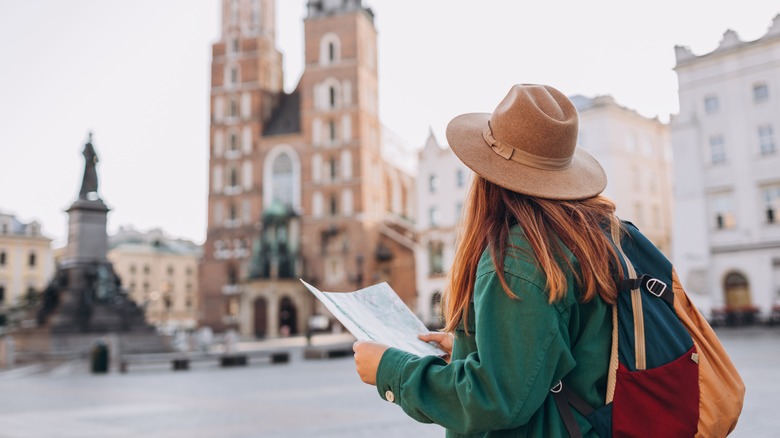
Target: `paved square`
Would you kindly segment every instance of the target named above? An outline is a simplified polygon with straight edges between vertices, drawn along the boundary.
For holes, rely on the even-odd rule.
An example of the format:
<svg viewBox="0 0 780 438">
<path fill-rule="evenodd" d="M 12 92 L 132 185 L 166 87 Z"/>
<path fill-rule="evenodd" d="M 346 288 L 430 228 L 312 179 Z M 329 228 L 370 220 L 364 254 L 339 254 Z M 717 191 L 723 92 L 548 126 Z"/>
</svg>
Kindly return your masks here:
<svg viewBox="0 0 780 438">
<path fill-rule="evenodd" d="M 134 370 L 126 374 L 89 375 L 82 364 L 61 367 L 45 373 L 31 373 L 34 369 L 0 372 L 0 438 L 32 438 L 217 437 L 243 438 L 262 437 L 442 437 L 444 431 L 438 426 L 420 424 L 409 418 L 397 407 L 381 400 L 374 389 L 359 381 L 350 358 L 323 360 L 303 360 L 300 347 L 290 344 L 291 363 L 276 365 L 251 363 L 248 367 L 222 369 L 210 364 L 194 364 L 190 371 L 172 372 L 168 365 Z M 745 407 L 738 427 L 731 437 L 776 437 L 780 428 L 777 404 L 780 399 L 780 329 L 720 330 L 720 335 L 746 382 L 748 388 Z"/>
</svg>

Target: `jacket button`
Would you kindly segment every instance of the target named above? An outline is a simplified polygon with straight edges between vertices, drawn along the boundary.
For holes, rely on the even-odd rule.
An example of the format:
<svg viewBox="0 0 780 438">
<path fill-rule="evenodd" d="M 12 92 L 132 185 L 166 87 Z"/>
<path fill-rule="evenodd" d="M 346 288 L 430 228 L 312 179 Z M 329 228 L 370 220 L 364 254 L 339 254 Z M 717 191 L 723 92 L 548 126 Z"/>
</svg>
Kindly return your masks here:
<svg viewBox="0 0 780 438">
<path fill-rule="evenodd" d="M 385 397 L 388 402 L 393 403 L 395 399 L 394 395 L 392 391 L 389 390 L 385 392 Z"/>
</svg>

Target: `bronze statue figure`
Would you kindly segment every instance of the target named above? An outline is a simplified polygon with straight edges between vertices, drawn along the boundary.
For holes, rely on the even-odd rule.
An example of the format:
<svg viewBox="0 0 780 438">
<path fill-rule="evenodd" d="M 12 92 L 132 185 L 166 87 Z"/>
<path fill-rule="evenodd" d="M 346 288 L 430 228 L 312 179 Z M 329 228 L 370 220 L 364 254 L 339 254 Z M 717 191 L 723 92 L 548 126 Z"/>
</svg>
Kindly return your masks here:
<svg viewBox="0 0 780 438">
<path fill-rule="evenodd" d="M 88 199 L 88 193 L 97 193 L 98 187 L 98 181 L 97 177 L 96 166 L 98 159 L 92 145 L 92 133 L 89 134 L 89 139 L 84 149 L 83 154 L 85 158 L 85 166 L 81 189 L 79 195 L 79 199 Z"/>
</svg>

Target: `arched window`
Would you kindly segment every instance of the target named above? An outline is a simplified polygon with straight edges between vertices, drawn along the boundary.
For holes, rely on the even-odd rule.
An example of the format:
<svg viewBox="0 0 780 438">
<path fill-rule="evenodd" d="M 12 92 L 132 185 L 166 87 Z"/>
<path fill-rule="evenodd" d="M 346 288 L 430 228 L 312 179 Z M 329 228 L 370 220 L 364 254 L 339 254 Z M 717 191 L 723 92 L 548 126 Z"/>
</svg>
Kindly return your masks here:
<svg viewBox="0 0 780 438">
<path fill-rule="evenodd" d="M 238 172 L 235 166 L 232 166 L 230 169 L 229 181 L 229 185 L 232 189 L 239 186 L 239 181 Z"/>
<path fill-rule="evenodd" d="M 341 57 L 341 46 L 339 38 L 333 33 L 327 33 L 321 38 L 320 45 L 320 65 L 330 65 L 339 62 Z"/>
<path fill-rule="evenodd" d="M 287 206 L 293 206 L 293 161 L 287 153 L 280 153 L 274 160 L 272 166 L 272 186 L 273 184 L 272 197 L 273 201 L 277 201 Z"/>
</svg>

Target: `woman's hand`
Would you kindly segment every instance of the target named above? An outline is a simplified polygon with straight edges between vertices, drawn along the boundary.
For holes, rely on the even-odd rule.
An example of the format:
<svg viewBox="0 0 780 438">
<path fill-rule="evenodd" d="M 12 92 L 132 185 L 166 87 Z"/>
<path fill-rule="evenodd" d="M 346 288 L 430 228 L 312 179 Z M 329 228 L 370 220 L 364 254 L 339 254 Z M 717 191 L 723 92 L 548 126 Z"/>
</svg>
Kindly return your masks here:
<svg viewBox="0 0 780 438">
<path fill-rule="evenodd" d="M 453 341 L 454 337 L 452 333 L 440 332 L 431 332 L 426 334 L 421 334 L 417 337 L 421 340 L 425 342 L 436 342 L 440 347 L 440 348 L 446 352 L 446 355 L 442 358 L 449 364 L 453 346 Z"/>
<path fill-rule="evenodd" d="M 354 358 L 357 372 L 364 383 L 375 385 L 376 381 L 377 368 L 384 353 L 389 347 L 383 344 L 367 341 L 358 341 L 353 344 Z"/>
</svg>

